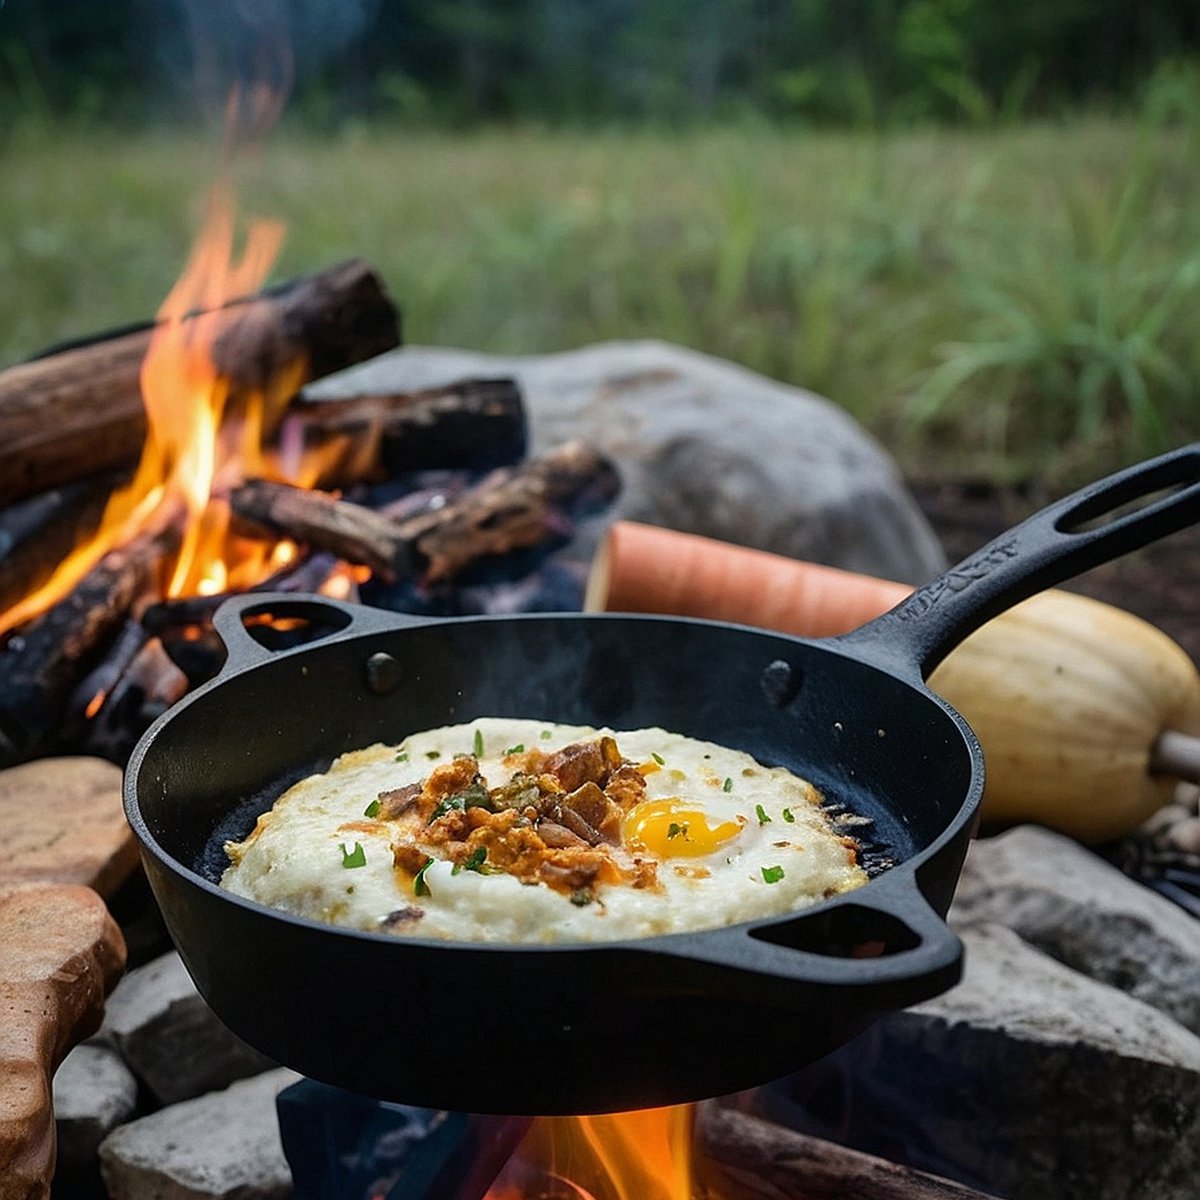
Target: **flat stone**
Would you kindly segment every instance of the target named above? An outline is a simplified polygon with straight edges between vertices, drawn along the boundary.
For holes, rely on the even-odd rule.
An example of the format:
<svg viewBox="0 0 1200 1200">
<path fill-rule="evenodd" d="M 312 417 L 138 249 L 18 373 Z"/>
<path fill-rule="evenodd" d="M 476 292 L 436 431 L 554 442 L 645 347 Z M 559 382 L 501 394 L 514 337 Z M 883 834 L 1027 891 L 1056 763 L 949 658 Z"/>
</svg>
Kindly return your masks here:
<svg viewBox="0 0 1200 1200">
<path fill-rule="evenodd" d="M 1063 835 L 1033 825 L 1017 827 L 995 837 L 975 841 L 970 848 L 951 912 L 951 921 L 959 927 L 988 921 L 1003 924 L 1045 953 L 1076 970 L 1119 989 L 1165 1013 L 1196 1034 L 1200 1034 L 1200 921 Z"/>
<path fill-rule="evenodd" d="M 908 1011 L 889 1015 L 822 1065 L 824 1094 L 841 1096 L 842 1137 L 850 1144 L 1015 1200 L 1128 1200 L 1132 1197 L 1193 1200 L 1200 1175 L 1200 1040 L 1156 1009 L 1064 967 L 1001 926 L 978 926 L 962 931 L 967 953 L 963 983 L 944 995 Z M 821 1094 L 808 1077 L 808 1096 Z"/>
<path fill-rule="evenodd" d="M 69 1049 L 99 1026 L 106 994 L 124 966 L 124 944 L 118 928 L 97 893 L 83 887 L 47 883 L 15 885 L 0 889 L 0 1200 L 36 1200 L 47 1195 L 55 1163 L 55 1131 L 50 1079 Z"/>
<path fill-rule="evenodd" d="M 119 1127 L 100 1144 L 101 1172 L 110 1200 L 285 1200 L 292 1192 L 291 1175 L 281 1146 L 275 1104 L 276 1094 L 300 1077 L 287 1069 L 276 1069 L 207 1095 L 174 1105 Z"/>
<path fill-rule="evenodd" d="M 65 1058 L 53 1077 L 53 1101 L 58 1143 L 57 1177 L 84 1172 L 94 1167 L 97 1150 L 104 1137 L 133 1114 L 137 1103 L 137 1081 L 114 1048 L 96 1039 L 76 1046 Z"/>
<path fill-rule="evenodd" d="M 124 816 L 121 793 L 122 770 L 112 762 L 90 757 L 46 758 L 0 771 L 0 884 L 34 881 L 88 885 L 107 899 L 134 870 L 138 860 L 135 840 Z"/>
<path fill-rule="evenodd" d="M 600 344 L 565 353 L 512 357 L 445 348 L 406 347 L 307 386 L 302 396 L 323 399 L 445 386 L 467 377 L 514 377 L 521 387 L 529 417 L 531 454 L 578 437 L 611 458 L 622 476 L 622 492 L 599 525 L 579 529 L 579 554 L 589 556 L 604 524 L 615 518 L 637 520 L 905 582 L 924 582 L 945 565 L 941 545 L 902 482 L 892 459 L 845 411 L 821 397 L 707 355 L 657 340 Z"/>
<path fill-rule="evenodd" d="M 260 1073 L 277 1065 L 232 1034 L 219 1020 L 199 994 L 176 951 L 171 951 L 128 973 L 110 997 L 104 1027 L 106 1033 L 112 1037 L 127 1064 L 161 1104 L 171 1104 L 205 1094 L 243 1078 Z"/>
</svg>

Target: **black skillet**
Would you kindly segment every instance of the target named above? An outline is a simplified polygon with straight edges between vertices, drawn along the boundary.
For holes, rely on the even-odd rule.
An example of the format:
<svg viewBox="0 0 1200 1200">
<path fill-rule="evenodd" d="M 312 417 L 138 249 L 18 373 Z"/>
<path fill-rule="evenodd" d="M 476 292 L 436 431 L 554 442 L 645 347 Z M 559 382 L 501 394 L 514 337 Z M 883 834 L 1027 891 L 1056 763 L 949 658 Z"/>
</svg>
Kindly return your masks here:
<svg viewBox="0 0 1200 1200">
<path fill-rule="evenodd" d="M 602 1111 L 695 1100 L 779 1077 L 845 1042 L 879 1013 L 916 1003 L 952 986 L 961 974 L 961 945 L 944 923 L 984 786 L 981 749 L 963 720 L 921 682 L 946 653 L 984 621 L 1025 597 L 1200 519 L 1200 443 L 1112 476 L 1040 512 L 879 618 L 847 636 L 814 642 L 710 621 L 578 614 L 422 620 L 313 597 L 248 595 L 226 603 L 216 621 L 230 653 L 222 673 L 159 720 L 133 752 L 125 782 L 125 805 L 166 923 L 201 993 L 226 1025 L 267 1055 L 312 1077 L 380 1098 L 469 1111 L 546 1114 Z M 487 714 L 627 728 L 654 725 L 739 748 L 812 779 L 832 801 L 874 819 L 872 842 L 896 861 L 862 888 L 800 913 L 702 932 L 594 945 L 496 946 L 401 939 L 322 926 L 233 897 L 216 887 L 222 839 L 242 835 L 283 786 L 346 750 Z M 325 636 L 297 649 L 271 652 L 252 631 L 256 615 L 311 621 Z"/>
</svg>

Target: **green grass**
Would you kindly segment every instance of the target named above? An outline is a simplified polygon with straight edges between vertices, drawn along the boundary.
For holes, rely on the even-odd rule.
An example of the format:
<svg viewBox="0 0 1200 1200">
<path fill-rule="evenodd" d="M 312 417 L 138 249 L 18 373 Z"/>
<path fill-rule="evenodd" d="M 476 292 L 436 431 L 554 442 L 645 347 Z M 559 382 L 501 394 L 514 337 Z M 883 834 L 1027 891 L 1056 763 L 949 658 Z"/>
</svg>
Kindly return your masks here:
<svg viewBox="0 0 1200 1200">
<path fill-rule="evenodd" d="M 611 338 L 658 337 L 686 344 L 823 393 L 880 433 L 907 470 L 1020 474 L 1030 470 L 1089 473 L 1200 434 L 1200 122 L 1175 113 L 1170 121 L 1099 119 L 961 132 L 928 130 L 886 136 L 750 127 L 680 133 L 501 130 L 459 135 L 368 130 L 334 141 L 283 130 L 239 170 L 243 213 L 283 217 L 290 229 L 275 279 L 360 254 L 378 267 L 403 311 L 407 342 L 535 353 Z M 0 362 L 14 362 L 47 344 L 152 315 L 184 260 L 216 162 L 210 143 L 173 134 L 89 137 L 44 131 L 5 143 L 0 215 Z"/>
</svg>

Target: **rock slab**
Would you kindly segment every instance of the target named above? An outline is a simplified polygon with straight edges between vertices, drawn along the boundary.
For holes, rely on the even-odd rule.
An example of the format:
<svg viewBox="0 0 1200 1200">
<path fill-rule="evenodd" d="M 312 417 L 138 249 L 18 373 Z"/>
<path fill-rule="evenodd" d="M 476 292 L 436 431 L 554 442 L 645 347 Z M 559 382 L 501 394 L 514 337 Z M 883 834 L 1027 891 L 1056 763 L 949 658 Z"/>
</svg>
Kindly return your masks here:
<svg viewBox="0 0 1200 1200">
<path fill-rule="evenodd" d="M 967 965 L 962 983 L 943 996 L 908 1011 L 889 1015 L 823 1065 L 825 1094 L 841 1088 L 843 1135 L 852 1145 L 1014 1200 L 1127 1200 L 1131 1197 L 1192 1200 L 1200 1174 L 1200 1040 L 1156 1009 L 1064 967 L 1001 926 L 978 926 L 963 930 Z M 808 1104 L 821 1094 L 811 1078 L 806 1081 Z"/>
<path fill-rule="evenodd" d="M 110 1200 L 282 1200 L 292 1194 L 292 1178 L 281 1145 L 275 1103 L 276 1094 L 300 1077 L 282 1067 L 232 1085 L 227 1089 L 177 1104 L 119 1127 L 100 1144 L 101 1172 Z"/>
<path fill-rule="evenodd" d="M 113 1040 L 127 1064 L 160 1104 L 168 1105 L 197 1097 L 277 1065 L 236 1037 L 218 1019 L 196 989 L 178 954 L 172 951 L 128 973 L 110 997 L 103 1029 Z"/>
<path fill-rule="evenodd" d="M 1164 1012 L 1200 1036 L 1200 922 L 1174 904 L 1125 876 L 1122 872 L 1068 837 L 1034 826 L 1020 826 L 995 837 L 975 841 L 970 848 L 951 911 L 951 921 L 959 927 L 982 923 L 1001 923 L 1056 960 L 1092 978 L 1108 984 Z"/>
<path fill-rule="evenodd" d="M 56 1142 L 51 1086 L 52 1075 L 71 1046 L 94 1031 L 101 1021 L 105 996 L 124 967 L 124 942 L 102 899 L 88 888 L 55 884 L 26 884 L 0 889 L 0 1200 L 37 1200 L 48 1195 L 55 1164 Z"/>
<path fill-rule="evenodd" d="M 522 390 L 530 422 L 530 453 L 536 454 L 577 437 L 614 460 L 623 479 L 622 493 L 605 518 L 637 520 L 909 583 L 922 583 L 945 565 L 941 547 L 886 451 L 845 412 L 823 398 L 712 357 L 658 340 L 601 344 L 554 355 L 507 357 L 446 348 L 407 347 L 305 387 L 302 396 L 323 399 L 441 387 L 468 377 L 514 377 Z M 580 531 L 580 552 L 589 555 L 601 530 Z"/>
<path fill-rule="evenodd" d="M 137 1102 L 137 1082 L 116 1051 L 102 1041 L 94 1040 L 77 1045 L 66 1057 L 53 1077 L 53 1099 L 58 1145 L 57 1178 L 95 1171 L 97 1149 L 104 1137 L 134 1114 Z"/>
<path fill-rule="evenodd" d="M 121 768 L 99 758 L 80 756 L 42 759 L 0 771 L 0 884 L 45 881 L 89 886 L 108 899 L 137 866 L 137 847 L 122 808 Z"/>
</svg>

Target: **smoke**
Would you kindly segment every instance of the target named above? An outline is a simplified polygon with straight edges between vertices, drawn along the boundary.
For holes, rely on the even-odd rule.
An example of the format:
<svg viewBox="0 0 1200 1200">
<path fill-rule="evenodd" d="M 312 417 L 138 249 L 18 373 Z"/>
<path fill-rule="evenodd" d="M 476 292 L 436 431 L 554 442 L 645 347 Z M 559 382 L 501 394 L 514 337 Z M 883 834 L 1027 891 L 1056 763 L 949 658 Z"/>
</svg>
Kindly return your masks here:
<svg viewBox="0 0 1200 1200">
<path fill-rule="evenodd" d="M 205 116 L 226 123 L 231 118 L 239 136 L 257 139 L 277 118 L 295 81 L 320 71 L 356 40 L 377 16 L 382 0 L 175 0 L 184 21 L 171 24 L 175 44 L 166 46 L 163 56 L 172 75 L 179 75 L 186 59 L 189 89 Z M 186 33 L 186 46 L 177 39 L 180 32 Z"/>
</svg>

